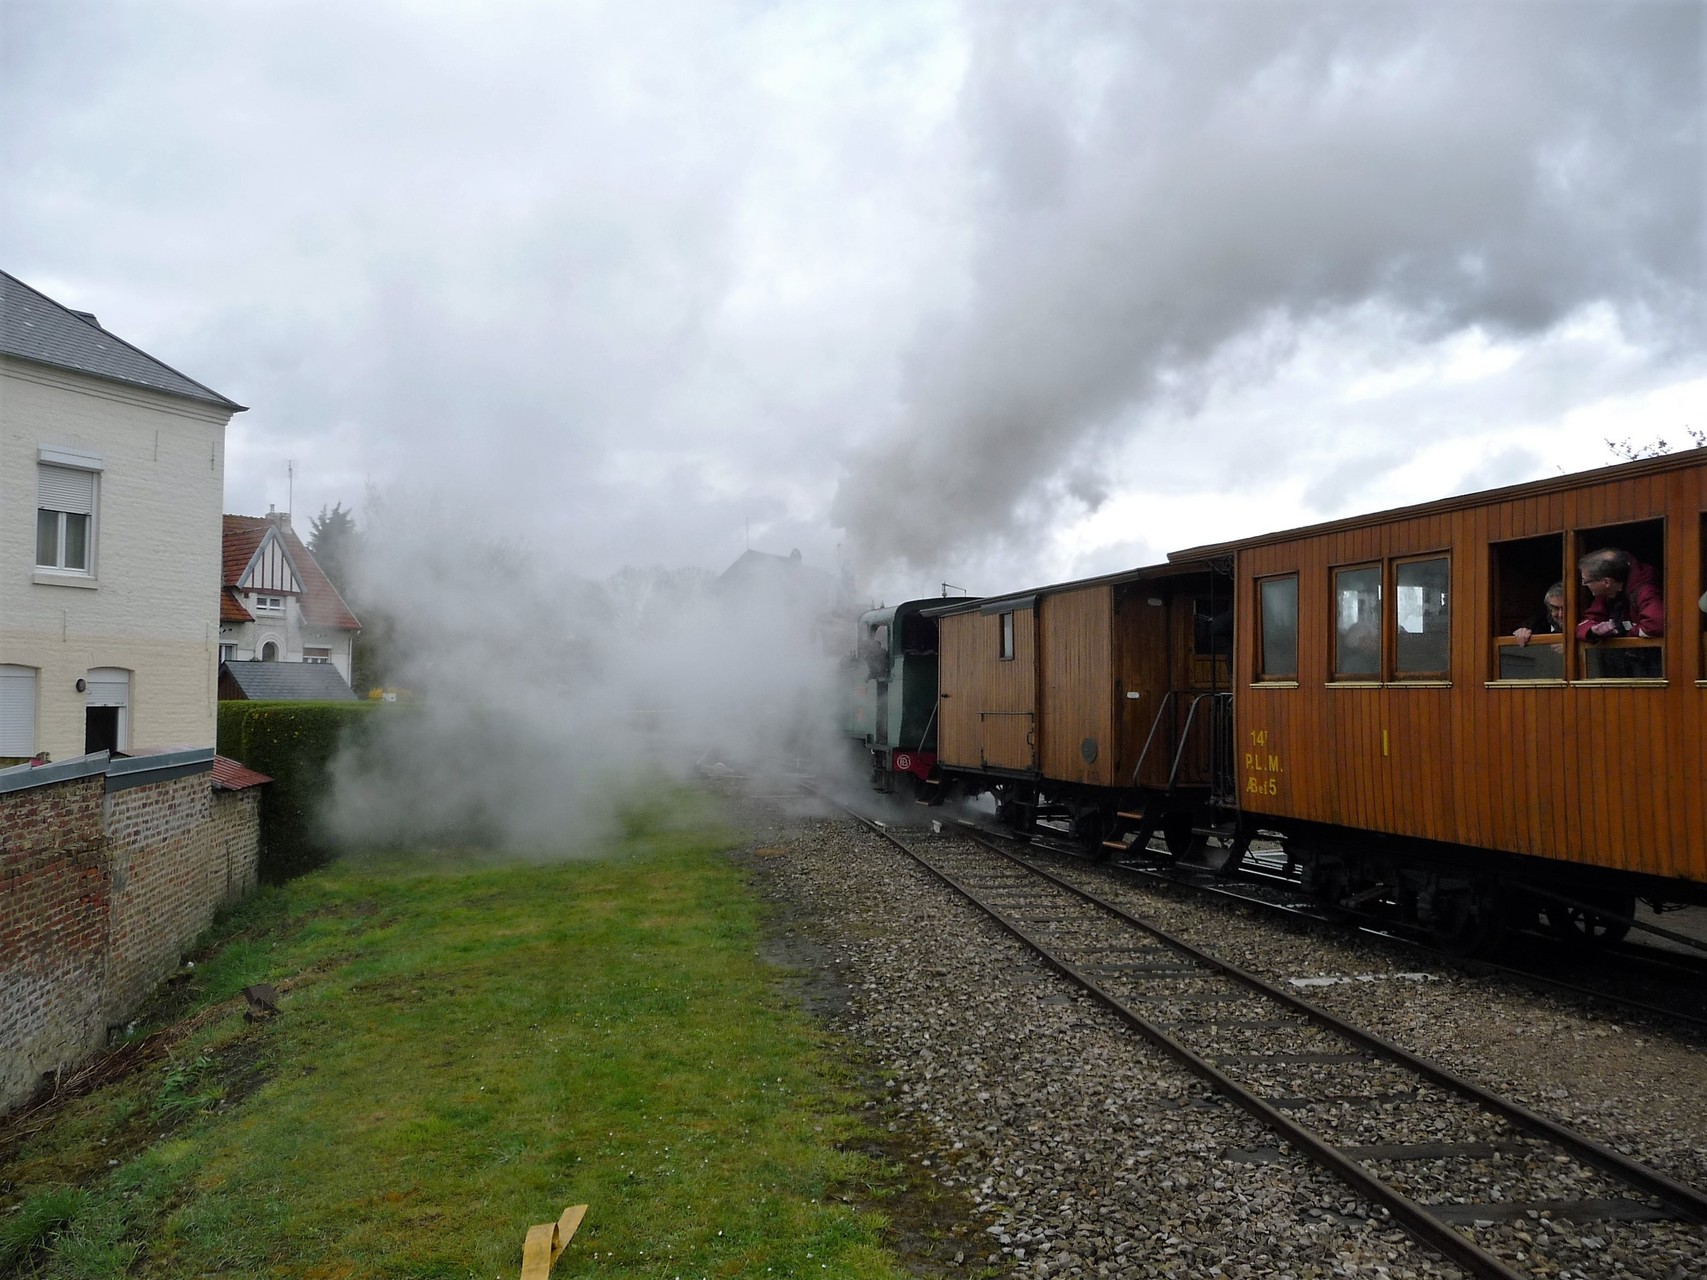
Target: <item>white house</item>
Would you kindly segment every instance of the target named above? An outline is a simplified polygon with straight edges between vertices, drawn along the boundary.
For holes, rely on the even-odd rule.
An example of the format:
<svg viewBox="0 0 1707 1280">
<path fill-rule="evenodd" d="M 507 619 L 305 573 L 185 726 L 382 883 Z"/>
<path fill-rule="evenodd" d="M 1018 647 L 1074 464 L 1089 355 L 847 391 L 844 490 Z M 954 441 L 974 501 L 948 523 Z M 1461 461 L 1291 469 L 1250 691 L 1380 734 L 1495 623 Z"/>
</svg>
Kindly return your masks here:
<svg viewBox="0 0 1707 1280">
<path fill-rule="evenodd" d="M 273 513 L 265 517 L 223 516 L 223 578 L 219 604 L 220 660 L 225 663 L 255 661 L 331 665 L 349 685 L 354 641 L 360 623 L 292 528 L 289 513 Z"/>
<path fill-rule="evenodd" d="M 127 750 L 135 746 L 212 746 L 215 742 L 217 642 L 209 601 L 219 584 L 225 426 L 244 408 L 105 331 L 94 316 L 69 309 L 0 271 L 0 763 L 47 754 L 60 759 L 102 749 Z"/>
</svg>

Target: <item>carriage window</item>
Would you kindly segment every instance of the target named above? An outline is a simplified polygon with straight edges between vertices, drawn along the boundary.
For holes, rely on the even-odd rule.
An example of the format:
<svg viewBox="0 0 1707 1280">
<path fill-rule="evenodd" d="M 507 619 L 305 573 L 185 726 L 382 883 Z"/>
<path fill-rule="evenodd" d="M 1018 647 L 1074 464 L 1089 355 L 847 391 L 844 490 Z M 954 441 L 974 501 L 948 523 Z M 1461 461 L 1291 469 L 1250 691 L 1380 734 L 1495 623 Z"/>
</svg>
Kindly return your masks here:
<svg viewBox="0 0 1707 1280">
<path fill-rule="evenodd" d="M 1664 521 L 1654 520 L 1579 530 L 1572 566 L 1576 593 L 1579 679 L 1660 679 L 1664 673 L 1663 644 L 1669 602 L 1664 599 Z"/>
<path fill-rule="evenodd" d="M 1395 678 L 1445 678 L 1449 670 L 1450 562 L 1445 556 L 1426 559 L 1396 562 L 1395 567 Z"/>
<path fill-rule="evenodd" d="M 1336 678 L 1380 677 L 1382 649 L 1381 592 L 1382 570 L 1379 564 L 1335 570 L 1334 575 L 1335 629 L 1334 674 Z"/>
<path fill-rule="evenodd" d="M 1014 614 L 1010 612 L 1000 613 L 1000 647 L 999 658 L 1004 661 L 1013 660 L 1015 655 L 1014 638 Z"/>
<path fill-rule="evenodd" d="M 1493 620 L 1496 679 L 1505 680 L 1562 680 L 1564 676 L 1564 641 L 1574 622 L 1572 603 L 1578 594 L 1574 578 L 1567 578 L 1564 535 L 1556 534 L 1497 543 L 1492 546 Z"/>
<path fill-rule="evenodd" d="M 1298 603 L 1296 574 L 1259 581 L 1260 620 L 1260 668 L 1256 676 L 1263 681 L 1295 680 L 1298 672 L 1297 653 L 1297 627 Z"/>
</svg>

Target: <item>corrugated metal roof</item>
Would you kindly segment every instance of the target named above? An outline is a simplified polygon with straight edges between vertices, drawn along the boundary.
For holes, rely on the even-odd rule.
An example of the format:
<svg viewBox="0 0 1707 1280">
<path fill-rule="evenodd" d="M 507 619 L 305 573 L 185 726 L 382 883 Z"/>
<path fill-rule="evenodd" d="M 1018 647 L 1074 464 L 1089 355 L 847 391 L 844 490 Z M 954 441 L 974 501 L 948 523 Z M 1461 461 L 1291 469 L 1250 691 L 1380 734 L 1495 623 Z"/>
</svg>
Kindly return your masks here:
<svg viewBox="0 0 1707 1280">
<path fill-rule="evenodd" d="M 67 308 L 0 270 L 0 354 L 52 366 L 240 412 L 245 408 L 106 331 L 93 317 Z"/>
</svg>

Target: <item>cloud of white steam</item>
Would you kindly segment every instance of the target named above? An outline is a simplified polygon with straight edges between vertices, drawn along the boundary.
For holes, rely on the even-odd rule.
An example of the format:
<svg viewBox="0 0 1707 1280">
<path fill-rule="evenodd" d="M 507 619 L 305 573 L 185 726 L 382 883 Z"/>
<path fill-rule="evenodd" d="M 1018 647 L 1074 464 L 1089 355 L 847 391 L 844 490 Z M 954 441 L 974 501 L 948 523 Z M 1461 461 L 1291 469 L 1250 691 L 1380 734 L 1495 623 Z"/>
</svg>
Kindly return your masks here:
<svg viewBox="0 0 1707 1280">
<path fill-rule="evenodd" d="M 1032 541 L 1066 509 L 1096 510 L 1106 490 L 1099 466 L 1157 406 L 1175 423 L 1202 410 L 1228 352 L 1252 355 L 1251 335 L 1265 335 L 1269 373 L 1297 354 L 1287 335 L 1377 317 L 1416 351 L 1457 334 L 1543 339 L 1598 308 L 1663 364 L 1696 361 L 1703 343 L 1703 7 L 1696 3 L 1155 3 L 1018 3 L 971 6 L 974 54 L 962 94 L 961 126 L 977 159 L 966 297 L 918 329 L 893 433 L 852 453 L 834 508 L 870 566 L 999 541 Z M 1442 422 L 1441 434 L 1473 433 L 1485 423 Z"/>
<path fill-rule="evenodd" d="M 763 556 L 720 580 L 708 571 L 626 570 L 601 584 L 577 578 L 560 555 L 494 531 L 489 514 L 456 509 L 442 499 L 390 498 L 376 503 L 372 497 L 356 595 L 390 618 L 396 631 L 395 676 L 405 702 L 380 710 L 374 733 L 339 759 L 325 820 L 344 846 L 482 844 L 545 856 L 584 846 L 611 831 L 625 806 L 665 797 L 670 784 L 701 771 L 783 771 L 836 758 L 836 671 L 850 640 L 832 576 L 782 557 Z"/>
</svg>

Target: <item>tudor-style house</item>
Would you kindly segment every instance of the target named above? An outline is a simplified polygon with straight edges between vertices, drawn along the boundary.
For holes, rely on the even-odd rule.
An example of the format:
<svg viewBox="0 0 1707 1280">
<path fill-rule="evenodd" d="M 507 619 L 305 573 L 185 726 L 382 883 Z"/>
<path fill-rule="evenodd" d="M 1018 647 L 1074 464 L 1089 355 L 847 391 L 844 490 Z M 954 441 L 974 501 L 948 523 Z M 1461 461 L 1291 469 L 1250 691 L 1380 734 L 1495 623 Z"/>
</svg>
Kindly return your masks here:
<svg viewBox="0 0 1707 1280">
<path fill-rule="evenodd" d="M 96 751 L 165 746 L 210 747 L 215 742 L 217 649 L 208 601 L 219 579 L 225 427 L 241 406 L 113 335 L 88 313 L 74 311 L 0 271 L 0 764 L 47 756 L 60 760 Z"/>
<path fill-rule="evenodd" d="M 270 512 L 266 517 L 224 516 L 223 580 L 219 603 L 219 642 L 221 663 L 268 662 L 330 665 L 349 686 L 354 640 L 361 624 L 294 531 L 288 513 Z"/>
</svg>

